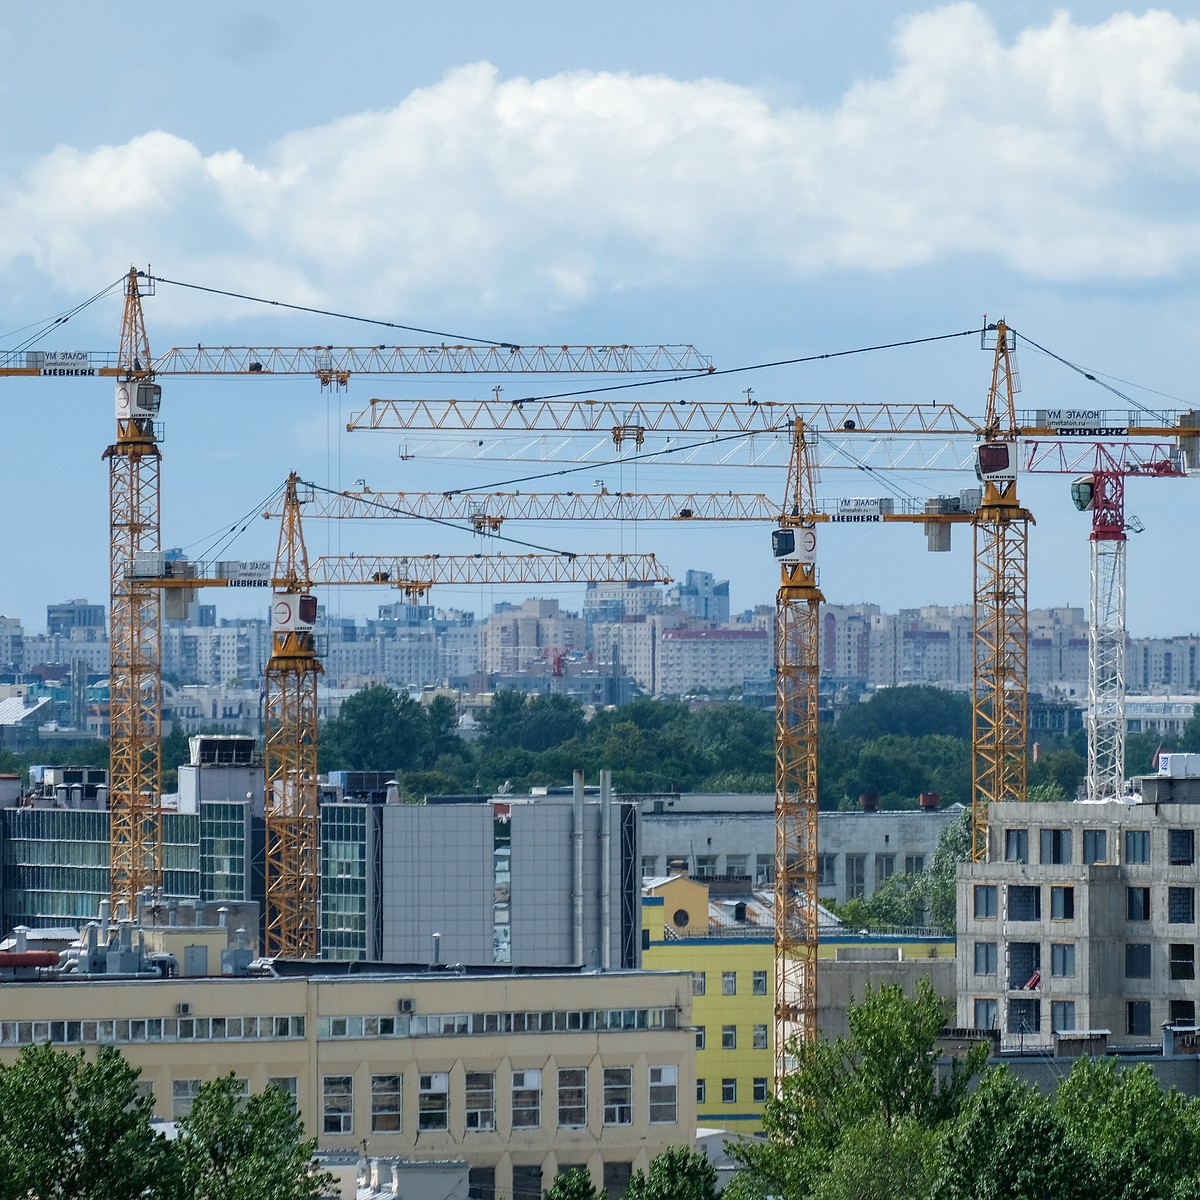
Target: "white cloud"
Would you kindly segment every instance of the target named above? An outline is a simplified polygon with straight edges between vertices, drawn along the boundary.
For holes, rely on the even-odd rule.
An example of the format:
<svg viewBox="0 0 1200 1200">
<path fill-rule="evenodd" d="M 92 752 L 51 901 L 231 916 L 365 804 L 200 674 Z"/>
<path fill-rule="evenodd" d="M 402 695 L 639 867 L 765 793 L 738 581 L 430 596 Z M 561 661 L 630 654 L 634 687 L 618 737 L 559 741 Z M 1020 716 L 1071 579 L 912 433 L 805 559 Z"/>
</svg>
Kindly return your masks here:
<svg viewBox="0 0 1200 1200">
<path fill-rule="evenodd" d="M 540 79 L 501 79 L 488 63 L 461 67 L 384 111 L 362 113 L 289 135 L 254 162 L 235 147 L 208 156 L 170 132 L 150 131 L 124 145 L 85 150 L 61 147 L 32 164 L 0 193 L 0 266 L 28 259 L 60 281 L 108 277 L 126 261 L 151 262 L 179 278 L 237 282 L 237 290 L 365 311 L 464 312 L 567 305 L 607 290 L 852 270 L 869 273 L 974 256 L 993 257 L 1037 280 L 1133 280 L 1174 276 L 1196 268 L 1200 218 L 1186 197 L 1200 181 L 1200 24 L 1157 10 L 1081 26 L 1063 12 L 1005 44 L 980 6 L 959 3 L 908 19 L 897 30 L 891 74 L 856 84 L 831 108 L 773 108 L 754 90 L 725 82 L 575 71 Z"/>
</svg>

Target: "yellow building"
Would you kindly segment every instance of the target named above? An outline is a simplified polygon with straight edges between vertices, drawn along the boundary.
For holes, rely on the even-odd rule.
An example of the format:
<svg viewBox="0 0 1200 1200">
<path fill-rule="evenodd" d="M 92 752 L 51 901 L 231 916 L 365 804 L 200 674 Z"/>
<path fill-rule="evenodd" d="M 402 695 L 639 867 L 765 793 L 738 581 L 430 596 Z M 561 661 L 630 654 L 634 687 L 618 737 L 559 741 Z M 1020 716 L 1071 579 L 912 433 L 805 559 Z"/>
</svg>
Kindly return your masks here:
<svg viewBox="0 0 1200 1200">
<path fill-rule="evenodd" d="M 187 1112 L 200 1082 L 234 1072 L 251 1092 L 273 1084 L 294 1095 L 306 1128 L 324 1150 L 360 1153 L 413 1160 L 467 1160 L 473 1196 L 534 1200 L 564 1167 L 587 1166 L 595 1181 L 620 1196 L 630 1175 L 669 1147 L 694 1143 L 696 1120 L 690 977 L 635 971 L 404 970 L 371 964 L 344 965 L 336 975 L 323 963 L 277 963 L 270 975 L 212 975 L 228 931 L 152 929 L 129 938 L 123 927 L 115 942 L 122 972 L 173 959 L 181 972 L 171 979 L 107 978 L 103 961 L 85 947 L 78 975 L 0 982 L 0 1062 L 12 1063 L 23 1046 L 47 1042 L 69 1049 L 115 1043 L 141 1074 L 160 1118 L 177 1119 Z"/>
<path fill-rule="evenodd" d="M 752 1135 L 760 1131 L 763 1106 L 774 1083 L 774 932 L 769 893 L 749 890 L 747 881 L 690 878 L 683 873 L 645 881 L 642 906 L 643 968 L 651 970 L 687 971 L 691 974 L 696 1052 L 696 1107 L 699 1126 L 723 1128 L 733 1135 Z M 829 1039 L 847 1033 L 846 1012 L 851 999 L 860 1000 L 867 985 L 899 984 L 909 995 L 926 975 L 954 1009 L 954 939 L 936 936 L 866 936 L 842 929 L 832 917 L 822 929 L 819 942 L 818 1029 Z"/>
</svg>

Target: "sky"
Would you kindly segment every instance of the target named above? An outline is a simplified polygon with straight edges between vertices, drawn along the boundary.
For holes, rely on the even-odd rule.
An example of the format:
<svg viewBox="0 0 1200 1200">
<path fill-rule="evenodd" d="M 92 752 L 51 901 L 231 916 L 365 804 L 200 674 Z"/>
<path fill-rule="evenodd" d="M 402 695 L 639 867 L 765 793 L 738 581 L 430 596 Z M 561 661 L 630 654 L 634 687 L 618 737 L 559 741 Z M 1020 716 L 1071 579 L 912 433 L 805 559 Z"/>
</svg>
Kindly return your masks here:
<svg viewBox="0 0 1200 1200">
<path fill-rule="evenodd" d="M 962 333 L 1002 315 L 1017 332 L 1022 408 L 1192 408 L 1200 275 L 1200 22 L 1190 5 L 992 3 L 612 2 L 606 5 L 353 3 L 55 4 L 13 1 L 0 12 L 0 349 L 19 347 L 56 316 L 74 314 L 34 344 L 42 350 L 115 350 L 122 311 L 119 287 L 76 312 L 135 265 L 163 279 L 144 303 L 152 353 L 186 345 L 407 345 L 466 338 L 533 344 L 692 344 L 722 370 Z M 756 468 L 596 457 L 574 476 L 536 481 L 537 462 L 482 460 L 468 447 L 344 426 L 369 400 L 540 395 L 551 381 L 505 379 L 354 378 L 345 394 L 324 393 L 309 379 L 163 379 L 162 541 L 199 557 L 271 557 L 278 527 L 256 516 L 291 469 L 322 486 L 414 491 L 465 488 L 785 493 L 781 459 Z M 110 380 L 7 379 L 4 413 L 5 553 L 0 612 L 42 630 L 46 604 L 76 597 L 107 601 L 107 467 L 100 456 L 115 432 Z M 992 362 L 975 335 L 632 390 L 629 398 L 830 402 L 948 403 L 982 416 Z M 1130 480 L 1126 508 L 1146 529 L 1129 540 L 1129 628 L 1132 635 L 1200 633 L 1197 480 Z M 957 530 L 951 554 L 929 555 L 915 527 L 831 529 L 821 542 L 821 582 L 828 601 L 897 608 L 971 601 L 970 537 Z M 510 525 L 511 536 L 559 551 L 653 551 L 678 579 L 689 567 L 729 579 L 735 610 L 772 602 L 778 579 L 766 527 Z M 1068 475 L 1026 475 L 1018 491 L 1036 518 L 1029 549 L 1030 605 L 1088 605 L 1088 518 L 1071 508 Z M 477 553 L 519 549 L 455 529 L 392 521 L 307 525 L 310 553 Z M 969 474 L 903 470 L 868 474 L 831 451 L 816 483 L 819 497 L 951 494 L 974 483 Z M 579 588 L 437 588 L 433 604 L 480 610 L 536 592 L 578 608 Z M 345 587 L 323 597 L 331 611 L 361 616 L 392 597 Z M 266 596 L 246 592 L 218 597 L 221 615 L 266 615 Z M 435 331 L 436 337 L 286 309 L 283 303 Z M 556 381 L 554 391 L 612 382 L 591 376 Z"/>
</svg>

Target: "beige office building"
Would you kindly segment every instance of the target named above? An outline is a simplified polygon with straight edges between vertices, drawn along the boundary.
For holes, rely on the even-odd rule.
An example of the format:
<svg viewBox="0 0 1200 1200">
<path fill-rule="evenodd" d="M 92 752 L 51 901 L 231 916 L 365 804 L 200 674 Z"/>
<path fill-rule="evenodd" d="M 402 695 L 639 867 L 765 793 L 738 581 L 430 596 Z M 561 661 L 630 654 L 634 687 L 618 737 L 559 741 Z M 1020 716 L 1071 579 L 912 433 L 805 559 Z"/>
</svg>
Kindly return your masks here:
<svg viewBox="0 0 1200 1200">
<path fill-rule="evenodd" d="M 617 1196 L 632 1172 L 669 1147 L 694 1143 L 696 1110 L 690 974 L 679 972 L 400 972 L 381 966 L 329 975 L 327 964 L 278 964 L 272 976 L 205 976 L 161 979 L 106 978 L 97 974 L 43 980 L 0 982 L 0 1062 L 11 1063 L 24 1045 L 48 1041 L 65 1048 L 115 1044 L 140 1071 L 161 1118 L 185 1115 L 200 1082 L 234 1072 L 252 1092 L 274 1084 L 294 1094 L 306 1127 L 322 1148 L 413 1160 L 467 1160 L 473 1196 L 533 1200 L 563 1168 L 584 1165 Z M 188 953 L 188 944 L 224 939 L 226 930 L 146 930 L 147 947 L 193 963 L 215 954 Z"/>
</svg>

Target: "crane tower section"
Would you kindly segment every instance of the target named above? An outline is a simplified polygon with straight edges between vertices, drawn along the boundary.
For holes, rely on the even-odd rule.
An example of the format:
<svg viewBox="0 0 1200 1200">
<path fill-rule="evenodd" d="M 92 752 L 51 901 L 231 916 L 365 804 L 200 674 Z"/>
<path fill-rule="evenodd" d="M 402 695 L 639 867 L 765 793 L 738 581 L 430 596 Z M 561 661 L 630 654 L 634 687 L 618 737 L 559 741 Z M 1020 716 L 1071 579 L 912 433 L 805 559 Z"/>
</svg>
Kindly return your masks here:
<svg viewBox="0 0 1200 1200">
<path fill-rule="evenodd" d="M 787 1071 L 791 1043 L 810 1040 L 816 1035 L 818 906 L 817 897 L 817 757 L 818 739 L 819 607 L 823 600 L 817 580 L 814 489 L 803 420 L 794 423 L 786 506 L 773 536 L 773 553 L 782 570 L 776 610 L 776 833 L 774 906 L 775 928 L 775 1075 L 778 1084 Z"/>
<path fill-rule="evenodd" d="M 132 577 L 137 557 L 160 549 L 160 456 L 155 425 L 161 398 L 159 386 L 154 383 L 141 303 L 141 278 L 132 268 L 127 278 L 119 360 L 122 374 L 115 387 L 117 437 L 103 454 L 109 465 L 110 523 L 110 762 L 111 860 L 110 891 L 114 909 L 123 902 L 130 906 L 139 891 L 161 885 L 161 703 L 160 592 Z"/>
<path fill-rule="evenodd" d="M 322 670 L 316 651 L 313 629 L 317 616 L 317 600 L 311 593 L 310 570 L 301 526 L 296 474 L 289 477 L 281 525 L 272 603 L 272 654 L 266 666 L 264 736 L 266 781 L 265 804 L 265 953 L 272 957 L 316 957 L 319 953 L 319 795 L 317 775 L 317 682 Z"/>
<path fill-rule="evenodd" d="M 1011 336 L 1003 320 L 995 324 L 996 339 L 992 378 L 987 401 L 983 439 L 977 448 L 977 474 L 984 490 L 974 524 L 974 623 L 972 860 L 981 862 L 987 854 L 988 814 L 992 803 L 1026 799 L 1026 768 L 1028 664 L 1027 568 L 1029 512 L 1018 505 L 1017 492 L 1018 430 L 1014 400 L 1020 386 Z"/>
</svg>

